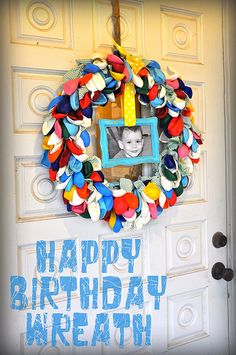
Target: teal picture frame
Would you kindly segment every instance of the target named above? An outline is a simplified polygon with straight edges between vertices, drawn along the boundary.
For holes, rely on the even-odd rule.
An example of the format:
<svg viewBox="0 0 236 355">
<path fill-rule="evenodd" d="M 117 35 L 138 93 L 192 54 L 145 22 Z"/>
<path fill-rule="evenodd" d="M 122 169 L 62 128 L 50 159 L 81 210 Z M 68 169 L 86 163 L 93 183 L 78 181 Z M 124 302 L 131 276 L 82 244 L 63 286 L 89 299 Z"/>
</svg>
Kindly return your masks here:
<svg viewBox="0 0 236 355">
<path fill-rule="evenodd" d="M 152 163 L 156 163 L 156 164 L 160 162 L 159 144 L 158 129 L 158 119 L 155 117 L 149 117 L 145 118 L 137 118 L 135 126 L 141 126 L 143 130 L 145 126 L 149 129 L 151 141 L 151 154 L 145 155 L 144 156 L 111 158 L 109 153 L 108 134 L 107 129 L 114 127 L 124 127 L 124 119 L 122 118 L 117 120 L 103 119 L 99 119 L 100 141 L 102 168 L 110 168 L 116 166 L 130 166 L 139 164 Z"/>
</svg>

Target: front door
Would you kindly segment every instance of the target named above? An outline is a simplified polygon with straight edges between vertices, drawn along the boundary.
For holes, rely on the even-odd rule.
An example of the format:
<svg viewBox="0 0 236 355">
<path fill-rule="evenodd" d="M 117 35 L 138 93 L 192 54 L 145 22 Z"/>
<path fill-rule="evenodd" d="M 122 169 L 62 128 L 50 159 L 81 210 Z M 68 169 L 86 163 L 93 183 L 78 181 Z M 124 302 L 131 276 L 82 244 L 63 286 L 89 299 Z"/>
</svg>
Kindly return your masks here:
<svg viewBox="0 0 236 355">
<path fill-rule="evenodd" d="M 5 340 L 12 353 L 33 354 L 37 354 L 78 352 L 70 331 L 63 333 L 71 345 L 67 347 L 58 340 L 54 348 L 50 342 L 42 348 L 34 344 L 30 347 L 25 344 L 26 314 L 32 307 L 32 278 L 40 278 L 36 266 L 36 244 L 37 240 L 55 241 L 55 269 L 51 276 L 59 277 L 58 268 L 63 240 L 74 239 L 80 253 L 81 240 L 95 240 L 100 247 L 104 240 L 116 240 L 120 247 L 123 238 L 139 239 L 141 243 L 141 253 L 135 264 L 134 274 L 142 277 L 145 285 L 148 275 L 167 275 L 166 293 L 160 298 L 160 310 L 153 310 L 153 297 L 145 296 L 145 309 L 130 308 L 130 315 L 138 313 L 152 316 L 151 346 L 145 345 L 145 341 L 138 347 L 134 345 L 132 326 L 125 328 L 123 349 L 119 347 L 119 336 L 111 323 L 111 345 L 90 346 L 94 325 L 93 320 L 99 309 L 89 311 L 89 325 L 80 338 L 90 343 L 81 353 L 87 354 L 137 354 L 228 354 L 227 284 L 224 280 L 217 281 L 211 277 L 211 269 L 214 263 L 219 262 L 226 264 L 226 248 L 213 248 L 212 237 L 216 231 L 226 232 L 225 150 L 224 137 L 222 17 L 222 1 L 179 1 L 125 0 L 120 2 L 122 44 L 130 53 L 158 61 L 162 69 L 173 68 L 193 90 L 194 115 L 197 124 L 204 133 L 204 143 L 199 164 L 196 168 L 192 187 L 182 195 L 177 204 L 141 230 L 125 231 L 115 235 L 103 221 L 95 223 L 67 213 L 60 194 L 49 179 L 47 170 L 40 165 L 42 133 L 41 127 L 46 108 L 60 83 L 63 74 L 75 65 L 75 59 L 90 58 L 94 51 L 110 53 L 112 28 L 111 13 L 111 2 L 107 0 L 67 1 L 27 1 L 16 0 L 2 3 L 4 27 L 5 32 L 2 39 L 5 103 L 2 109 L 2 117 L 5 121 L 2 141 L 7 155 L 4 165 L 6 203 L 4 207 L 6 230 L 4 237 L 4 258 L 5 284 L 9 286 L 9 275 L 24 274 L 29 286 L 26 292 L 29 302 L 27 310 L 13 311 L 6 307 Z M 119 276 L 126 293 L 129 283 L 128 262 L 121 256 L 115 265 L 108 265 L 108 275 Z M 87 277 L 98 277 L 100 293 L 102 276 L 100 255 L 97 263 L 89 265 Z M 66 309 L 65 292 L 60 292 L 55 301 L 62 312 Z M 78 312 L 80 303 L 77 292 L 72 294 L 72 312 Z M 49 316 L 53 311 L 48 303 L 45 308 Z M 125 311 L 122 301 L 117 313 Z M 50 320 L 48 325 L 49 339 L 52 330 Z M 4 297 L 9 298 L 7 286 Z M 81 277 L 80 268 L 75 276 Z"/>
</svg>

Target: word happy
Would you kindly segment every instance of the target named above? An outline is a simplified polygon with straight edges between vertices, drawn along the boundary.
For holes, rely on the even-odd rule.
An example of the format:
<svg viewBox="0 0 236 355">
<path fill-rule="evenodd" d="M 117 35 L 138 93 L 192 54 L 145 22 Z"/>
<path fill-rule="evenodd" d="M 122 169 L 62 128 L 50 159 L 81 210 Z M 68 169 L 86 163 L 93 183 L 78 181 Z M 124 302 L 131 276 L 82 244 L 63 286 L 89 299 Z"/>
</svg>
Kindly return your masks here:
<svg viewBox="0 0 236 355">
<path fill-rule="evenodd" d="M 114 240 L 103 240 L 100 247 L 95 240 L 81 241 L 80 254 L 75 240 L 64 240 L 61 250 L 61 254 L 58 269 L 58 277 L 47 275 L 51 273 L 55 276 L 55 242 L 38 241 L 36 245 L 37 271 L 41 277 L 33 278 L 30 287 L 25 277 L 16 275 L 10 277 L 11 309 L 16 310 L 23 310 L 29 308 L 29 296 L 32 311 L 26 314 L 26 345 L 32 346 L 34 342 L 39 346 L 43 346 L 49 343 L 48 327 L 51 327 L 51 345 L 56 347 L 59 342 L 65 346 L 73 345 L 78 347 L 95 346 L 100 342 L 107 346 L 110 342 L 110 326 L 119 330 L 119 345 L 124 347 L 125 328 L 133 327 L 133 344 L 139 346 L 143 345 L 145 334 L 145 345 L 151 345 L 151 334 L 152 318 L 150 314 L 138 313 L 131 315 L 127 312 L 123 313 L 113 312 L 120 307 L 126 310 L 135 309 L 145 309 L 145 298 L 153 300 L 153 309 L 158 310 L 160 306 L 160 298 L 166 291 L 166 276 L 149 275 L 144 279 L 140 276 L 130 275 L 127 287 L 127 277 L 124 283 L 120 277 L 103 275 L 109 273 L 109 265 L 115 265 L 120 257 L 127 261 L 128 269 L 128 274 L 134 274 L 135 264 L 140 257 L 141 239 L 122 239 L 120 245 Z M 48 313 L 49 309 L 59 310 L 59 306 L 56 301 L 59 295 L 66 299 L 64 312 Z M 85 276 L 96 263 L 101 270 L 101 280 L 97 277 L 91 277 Z M 71 314 L 73 294 L 73 300 L 76 298 L 76 311 L 80 305 L 81 312 L 75 312 Z M 91 321 L 93 330 L 89 341 L 86 337 L 86 327 L 91 329 Z M 91 316 L 94 309 L 102 310 L 93 317 Z M 44 310 L 46 306 L 47 312 L 36 313 L 37 309 Z"/>
</svg>

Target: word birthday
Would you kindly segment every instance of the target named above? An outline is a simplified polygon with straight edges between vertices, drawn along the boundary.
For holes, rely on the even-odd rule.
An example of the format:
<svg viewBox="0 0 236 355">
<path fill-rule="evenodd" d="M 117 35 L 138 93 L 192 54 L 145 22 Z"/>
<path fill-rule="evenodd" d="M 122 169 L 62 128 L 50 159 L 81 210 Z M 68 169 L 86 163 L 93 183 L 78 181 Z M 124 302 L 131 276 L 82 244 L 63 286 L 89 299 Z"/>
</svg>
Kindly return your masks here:
<svg viewBox="0 0 236 355">
<path fill-rule="evenodd" d="M 152 275 L 145 276 L 145 280 L 140 276 L 134 276 L 135 264 L 140 257 L 141 239 L 126 238 L 121 240 L 120 245 L 114 240 L 103 240 L 100 249 L 97 242 L 93 240 L 81 241 L 80 252 L 75 240 L 63 240 L 58 270 L 59 277 L 55 277 L 55 255 L 56 251 L 55 242 L 38 241 L 36 245 L 37 271 L 41 276 L 33 277 L 29 286 L 25 277 L 16 275 L 10 277 L 11 309 L 16 310 L 22 310 L 31 308 L 32 312 L 26 313 L 26 345 L 32 346 L 34 342 L 41 347 L 49 343 L 48 327 L 51 327 L 51 344 L 56 347 L 58 342 L 66 347 L 71 345 L 80 347 L 95 346 L 99 343 L 106 345 L 110 344 L 110 325 L 119 330 L 119 346 L 124 347 L 124 340 L 125 328 L 133 327 L 133 344 L 139 346 L 143 345 L 145 334 L 145 345 L 151 345 L 151 314 L 135 313 L 115 313 L 114 310 L 120 308 L 127 310 L 136 308 L 145 309 L 145 296 L 153 300 L 153 310 L 159 310 L 160 304 L 160 297 L 164 295 L 166 288 L 166 276 Z M 127 273 L 131 274 L 127 286 L 127 277 L 124 283 L 120 277 L 103 275 L 109 273 L 109 265 L 115 265 L 120 258 L 127 260 Z M 63 312 L 48 313 L 49 309 L 58 310 L 59 306 L 56 301 L 59 295 L 65 299 Z M 102 275 L 98 277 L 88 277 L 89 269 L 97 263 Z M 100 311 L 92 319 L 92 328 L 90 324 L 90 316 L 95 308 Z M 86 327 L 90 329 L 90 341 L 84 339 Z M 90 310 L 90 312 L 74 312 L 79 306 L 81 310 Z M 37 309 L 44 311 L 46 307 L 47 312 L 35 313 Z M 76 297 L 76 307 L 71 305 Z M 71 344 L 67 336 L 71 332 Z M 69 271 L 69 276 L 64 274 Z M 53 276 L 48 276 L 50 272 Z"/>
</svg>

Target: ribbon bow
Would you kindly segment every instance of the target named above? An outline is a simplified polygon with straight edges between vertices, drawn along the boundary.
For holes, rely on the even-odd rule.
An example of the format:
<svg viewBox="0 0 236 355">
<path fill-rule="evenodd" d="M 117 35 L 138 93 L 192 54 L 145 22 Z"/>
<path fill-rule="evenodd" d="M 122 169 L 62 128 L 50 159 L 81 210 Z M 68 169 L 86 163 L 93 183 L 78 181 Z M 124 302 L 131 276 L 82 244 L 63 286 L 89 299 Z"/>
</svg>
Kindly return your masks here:
<svg viewBox="0 0 236 355">
<path fill-rule="evenodd" d="M 136 123 L 135 97 L 135 87 L 133 82 L 131 81 L 130 81 L 125 83 L 124 96 L 124 122 L 125 126 L 134 126 Z M 113 40 L 114 44 L 116 48 L 125 58 L 127 62 L 130 66 L 133 72 L 137 75 L 138 73 L 145 65 L 141 58 L 134 56 L 130 54 L 121 46 L 116 42 Z"/>
</svg>

